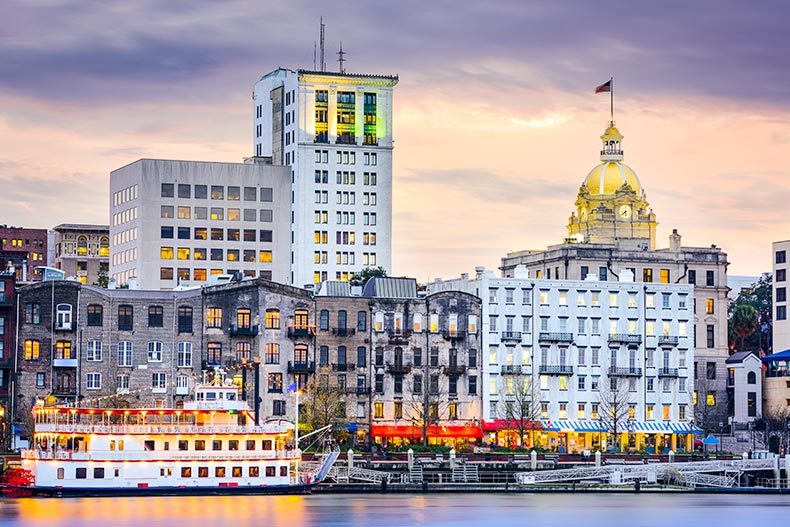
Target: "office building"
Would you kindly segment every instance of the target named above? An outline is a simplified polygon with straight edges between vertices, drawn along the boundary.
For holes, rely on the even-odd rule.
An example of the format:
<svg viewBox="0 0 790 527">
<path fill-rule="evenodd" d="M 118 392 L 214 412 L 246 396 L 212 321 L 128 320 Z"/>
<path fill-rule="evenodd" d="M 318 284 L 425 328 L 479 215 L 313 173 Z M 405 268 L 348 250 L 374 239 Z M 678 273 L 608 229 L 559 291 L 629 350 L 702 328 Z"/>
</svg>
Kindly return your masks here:
<svg viewBox="0 0 790 527">
<path fill-rule="evenodd" d="M 291 188 L 289 170 L 259 158 L 247 163 L 230 163 L 142 159 L 113 171 L 110 180 L 111 209 L 110 238 L 111 247 L 110 276 L 118 286 L 131 283 L 143 289 L 172 289 L 179 285 L 202 285 L 209 283 L 212 275 L 239 273 L 244 276 L 286 282 L 289 277 L 290 260 Z"/>
<path fill-rule="evenodd" d="M 105 276 L 109 275 L 110 240 L 109 226 L 102 225 L 60 224 L 54 228 L 55 258 L 54 263 L 55 267 L 62 270 L 67 277 L 75 277 L 81 284 L 95 284 L 99 278 L 100 272 Z"/>
<path fill-rule="evenodd" d="M 393 140 L 393 89 L 398 80 L 396 76 L 354 74 L 323 71 L 291 70 L 280 68 L 265 75 L 255 84 L 253 92 L 254 118 L 254 156 L 271 157 L 274 164 L 289 167 L 293 183 L 291 198 L 292 215 L 290 283 L 299 286 L 330 280 L 349 280 L 354 273 L 366 267 L 382 267 L 391 272 Z"/>
</svg>

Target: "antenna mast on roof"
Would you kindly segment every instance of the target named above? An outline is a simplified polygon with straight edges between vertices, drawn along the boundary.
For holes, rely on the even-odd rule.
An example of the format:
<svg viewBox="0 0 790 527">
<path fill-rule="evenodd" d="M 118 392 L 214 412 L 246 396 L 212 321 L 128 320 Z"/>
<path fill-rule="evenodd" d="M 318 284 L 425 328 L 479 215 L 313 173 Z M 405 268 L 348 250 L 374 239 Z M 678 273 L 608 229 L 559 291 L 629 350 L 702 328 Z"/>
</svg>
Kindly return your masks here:
<svg viewBox="0 0 790 527">
<path fill-rule="evenodd" d="M 337 52 L 338 57 L 339 67 L 339 72 L 344 74 L 345 72 L 344 64 L 346 60 L 345 57 L 345 53 L 343 50 L 342 45 L 342 41 L 340 41 L 340 49 L 338 53 Z"/>
<path fill-rule="evenodd" d="M 325 57 L 325 25 L 323 22 L 323 16 L 320 19 L 320 71 L 324 72 L 326 70 Z"/>
<path fill-rule="evenodd" d="M 316 70 L 317 62 L 317 43 L 314 39 L 314 44 L 313 63 L 313 68 L 314 72 Z"/>
</svg>

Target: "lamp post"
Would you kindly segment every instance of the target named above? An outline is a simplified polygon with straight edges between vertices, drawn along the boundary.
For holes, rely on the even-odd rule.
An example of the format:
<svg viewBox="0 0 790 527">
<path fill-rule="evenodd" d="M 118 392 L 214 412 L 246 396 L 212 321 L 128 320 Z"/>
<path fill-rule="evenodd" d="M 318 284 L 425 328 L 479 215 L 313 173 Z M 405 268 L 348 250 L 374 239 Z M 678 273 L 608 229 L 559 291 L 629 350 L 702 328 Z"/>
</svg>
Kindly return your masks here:
<svg viewBox="0 0 790 527">
<path fill-rule="evenodd" d="M 724 425 L 723 421 L 719 421 L 720 434 L 719 441 L 718 450 L 717 454 L 721 454 L 722 449 L 723 435 L 723 429 Z"/>
</svg>

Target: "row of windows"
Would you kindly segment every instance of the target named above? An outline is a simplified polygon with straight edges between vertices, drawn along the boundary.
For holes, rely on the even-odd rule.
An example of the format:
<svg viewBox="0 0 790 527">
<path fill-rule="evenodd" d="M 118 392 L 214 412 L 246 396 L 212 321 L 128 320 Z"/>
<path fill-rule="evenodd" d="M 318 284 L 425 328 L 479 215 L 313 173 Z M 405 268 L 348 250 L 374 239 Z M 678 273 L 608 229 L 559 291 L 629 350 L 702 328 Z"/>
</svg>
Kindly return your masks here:
<svg viewBox="0 0 790 527">
<path fill-rule="evenodd" d="M 193 199 L 205 199 L 220 200 L 239 201 L 243 198 L 244 201 L 258 201 L 259 196 L 262 202 L 273 202 L 273 188 L 261 187 L 260 190 L 256 187 L 250 187 L 230 186 L 226 187 L 219 185 L 197 185 L 183 184 L 161 183 L 161 197 L 166 198 Z"/>
<path fill-rule="evenodd" d="M 263 263 L 271 263 L 273 260 L 273 252 L 270 250 L 248 250 L 211 248 L 207 252 L 207 248 L 169 247 L 160 247 L 160 259 L 165 260 L 170 260 L 174 259 L 203 261 L 209 259 L 212 261 L 240 261 L 252 263 L 256 262 Z"/>
<path fill-rule="evenodd" d="M 462 380 L 458 376 L 452 375 L 447 377 L 447 382 L 443 383 L 440 375 L 436 374 L 426 376 L 417 373 L 411 374 L 412 380 L 409 392 L 413 395 L 422 395 L 425 393 L 436 395 L 442 392 L 446 392 L 450 396 L 456 396 L 459 392 L 459 380 Z M 404 387 L 408 387 L 408 379 L 402 374 L 393 374 L 391 380 L 393 393 L 398 394 L 404 394 Z M 469 375 L 466 379 L 467 395 L 477 395 L 478 389 L 478 377 L 475 375 Z M 373 389 L 375 393 L 380 394 L 385 393 L 384 378 L 384 374 L 376 374 L 374 378 L 374 384 Z"/>
<path fill-rule="evenodd" d="M 514 346 L 508 346 L 501 361 L 505 366 L 522 365 L 529 365 L 532 348 L 527 347 L 523 348 L 517 353 Z M 591 366 L 601 366 L 601 347 L 576 347 L 577 366 L 586 366 L 588 358 Z M 686 350 L 679 350 L 675 353 L 665 349 L 661 352 L 662 362 L 662 367 L 669 367 L 677 357 L 677 367 L 686 369 Z M 646 348 L 645 353 L 645 367 L 656 367 L 655 357 L 656 348 Z M 571 359 L 571 355 L 566 348 L 560 348 L 556 354 L 559 364 L 566 365 Z M 500 363 L 500 355 L 498 346 L 491 346 L 489 350 L 489 364 L 496 365 Z M 630 367 L 637 367 L 640 360 L 635 349 L 629 349 L 627 357 Z M 618 357 L 624 356 L 615 348 L 609 348 L 609 364 L 618 365 Z M 541 348 L 541 358 L 542 364 L 547 364 L 549 351 L 547 348 Z M 470 351 L 470 368 L 472 365 L 472 357 Z M 517 361 L 519 355 L 521 360 Z"/>
<path fill-rule="evenodd" d="M 138 237 L 138 227 L 134 227 L 116 232 L 113 235 L 113 245 L 116 246 L 136 240 Z M 109 257 L 109 250 L 107 254 Z"/>
<path fill-rule="evenodd" d="M 113 206 L 118 206 L 129 201 L 133 200 L 138 198 L 138 185 L 136 184 L 113 193 Z"/>
<path fill-rule="evenodd" d="M 578 290 L 575 296 L 577 306 L 598 306 L 602 305 L 601 291 L 590 291 Z M 531 301 L 532 290 L 507 287 L 504 290 L 504 302 L 513 306 L 516 302 L 516 293 L 518 290 L 522 305 L 529 305 Z M 638 307 L 638 293 L 633 291 L 625 292 L 619 292 L 615 291 L 608 294 L 610 308 L 620 306 L 620 298 L 627 293 L 627 299 L 623 305 L 634 308 Z M 567 306 L 573 297 L 567 290 L 559 290 L 557 294 L 556 304 L 560 306 Z M 662 309 L 672 309 L 672 293 L 665 292 L 660 294 Z M 490 287 L 488 297 L 489 303 L 496 304 L 501 297 L 499 291 L 503 288 Z M 656 292 L 645 293 L 645 307 L 650 308 L 656 307 Z M 550 290 L 539 290 L 539 301 L 541 305 L 550 305 Z M 687 295 L 680 292 L 677 296 L 677 309 L 686 309 L 687 303 Z M 712 310 L 714 300 L 709 298 L 705 305 Z"/>
<path fill-rule="evenodd" d="M 528 316 L 521 316 L 521 325 L 517 324 L 516 315 L 504 315 L 504 332 L 520 331 L 531 334 L 532 328 L 532 318 Z M 633 319 L 622 321 L 618 319 L 609 319 L 609 334 L 614 335 L 622 333 L 621 329 L 625 329 L 628 334 L 637 335 L 639 330 L 637 320 Z M 588 329 L 587 318 L 577 318 L 577 334 L 582 335 L 589 333 L 593 335 L 601 335 L 601 319 L 594 317 L 590 319 L 590 325 Z M 645 320 L 645 335 L 650 336 L 656 336 L 656 322 L 660 323 L 661 335 L 671 335 L 672 321 Z M 675 336 L 687 336 L 687 331 L 691 330 L 693 323 L 686 321 L 677 322 L 678 334 Z M 501 315 L 489 315 L 489 332 L 497 332 Z M 560 332 L 569 332 L 568 318 L 558 318 L 558 324 L 554 327 Z M 550 317 L 540 317 L 540 331 L 545 332 L 550 331 Z"/>
<path fill-rule="evenodd" d="M 232 466 L 229 471 L 224 467 L 214 467 L 214 477 L 222 478 L 230 476 L 230 477 L 239 478 L 243 477 L 243 467 L 239 466 Z M 105 479 L 105 467 L 92 467 L 92 479 Z M 88 479 L 88 468 L 84 467 L 75 467 L 75 479 Z M 198 466 L 195 471 L 198 478 L 205 478 L 209 477 L 209 467 L 205 466 Z M 247 472 L 247 477 L 260 477 L 260 466 L 249 466 Z M 193 473 L 193 467 L 181 467 L 180 472 L 182 478 L 191 478 Z M 265 477 L 276 477 L 276 466 L 265 466 Z M 172 467 L 160 467 L 160 476 L 165 477 L 172 477 Z M 57 469 L 57 479 L 61 480 L 65 478 L 65 467 L 61 467 Z M 280 466 L 280 477 L 288 477 L 288 466 Z M 114 477 L 119 477 L 120 473 L 120 468 L 114 468 Z"/>
<path fill-rule="evenodd" d="M 458 419 L 458 404 L 456 401 L 452 401 L 447 404 L 446 414 L 448 419 L 453 420 Z M 404 407 L 402 401 L 395 401 L 393 404 L 392 418 L 397 419 L 404 419 Z M 385 419 L 384 402 L 375 402 L 373 408 L 373 417 L 376 419 Z M 428 409 L 428 417 L 435 419 L 439 419 L 439 407 L 438 403 L 430 403 Z M 407 405 L 407 412 L 409 407 Z"/>
<path fill-rule="evenodd" d="M 113 264 L 116 265 L 120 265 L 135 261 L 136 261 L 137 257 L 137 246 L 129 249 L 118 251 L 114 251 L 112 256 Z M 133 277 L 136 275 L 132 273 L 130 276 Z M 125 283 L 125 280 L 118 282 L 121 283 Z M 118 277 L 116 273 L 116 281 Z"/>
<path fill-rule="evenodd" d="M 672 283 L 671 269 L 659 269 L 658 283 Z M 642 281 L 646 283 L 650 283 L 654 282 L 654 273 L 652 268 L 642 268 Z M 705 285 L 711 287 L 715 287 L 715 271 L 707 270 L 705 276 Z M 697 283 L 697 270 L 689 270 L 686 272 L 687 284 L 702 285 Z M 544 270 L 536 270 L 536 278 L 540 279 L 544 277 L 548 280 L 552 279 L 552 268 L 547 268 Z M 598 267 L 598 280 L 603 281 L 608 281 L 609 269 L 605 266 Z M 590 274 L 590 270 L 589 266 L 580 266 L 580 274 L 578 279 L 583 280 Z M 553 275 L 554 279 L 561 279 L 560 266 L 555 266 Z M 637 276 L 637 268 L 627 268 L 636 278 Z"/>
<path fill-rule="evenodd" d="M 352 165 L 356 164 L 356 152 L 352 151 L 336 151 L 336 163 L 339 164 Z M 329 163 L 329 150 L 315 150 L 315 163 L 320 164 L 325 164 Z M 363 153 L 363 162 L 365 166 L 377 166 L 377 153 Z M 374 181 L 375 181 L 375 172 L 372 176 Z M 371 183 L 375 186 L 375 182 Z"/>
<path fill-rule="evenodd" d="M 117 213 L 113 214 L 113 226 L 121 225 L 137 219 L 138 217 L 138 207 L 135 206 Z"/>
<path fill-rule="evenodd" d="M 187 227 L 161 226 L 160 231 L 160 235 L 162 239 L 172 239 L 177 236 L 177 239 L 209 240 L 209 235 L 211 240 L 220 241 L 224 240 L 233 241 L 256 242 L 273 242 L 273 230 L 241 229 L 231 229 L 196 227 Z"/>
<path fill-rule="evenodd" d="M 356 172 L 340 171 L 336 171 L 336 183 L 340 185 L 352 185 L 356 184 Z M 374 172 L 363 172 L 363 185 L 368 186 L 377 186 L 377 174 Z M 315 183 L 320 184 L 328 184 L 329 181 L 328 170 L 315 170 Z"/>
<path fill-rule="evenodd" d="M 273 209 L 258 209 L 220 208 L 194 207 L 194 216 L 192 213 L 192 208 L 188 206 L 181 206 L 161 205 L 161 218 L 168 219 L 187 219 L 225 221 L 248 221 L 273 222 Z"/>
<path fill-rule="evenodd" d="M 373 330 L 380 333 L 386 329 L 391 329 L 397 332 L 405 329 L 410 325 L 413 331 L 418 332 L 423 331 L 423 315 L 420 313 L 414 313 L 410 315 L 399 312 L 391 313 L 385 313 L 380 311 L 373 314 Z M 460 328 L 459 324 L 462 320 L 462 316 L 454 313 L 451 313 L 446 316 L 446 328 L 450 334 L 456 333 Z M 477 333 L 477 329 L 478 319 L 477 315 L 470 314 L 466 316 L 468 332 L 472 334 Z M 430 332 L 435 333 L 439 331 L 439 314 L 433 313 L 429 315 L 429 328 Z M 407 324 L 410 319 L 411 324 Z"/>
<path fill-rule="evenodd" d="M 240 269 L 220 269 L 214 268 L 210 269 L 202 268 L 182 268 L 160 267 L 160 280 L 172 280 L 177 277 L 179 281 L 185 282 L 190 280 L 190 274 L 193 281 L 206 281 L 208 276 L 220 275 L 224 274 L 233 275 L 240 273 L 245 277 L 258 277 L 268 280 L 272 280 L 273 275 L 271 270 Z"/>
</svg>

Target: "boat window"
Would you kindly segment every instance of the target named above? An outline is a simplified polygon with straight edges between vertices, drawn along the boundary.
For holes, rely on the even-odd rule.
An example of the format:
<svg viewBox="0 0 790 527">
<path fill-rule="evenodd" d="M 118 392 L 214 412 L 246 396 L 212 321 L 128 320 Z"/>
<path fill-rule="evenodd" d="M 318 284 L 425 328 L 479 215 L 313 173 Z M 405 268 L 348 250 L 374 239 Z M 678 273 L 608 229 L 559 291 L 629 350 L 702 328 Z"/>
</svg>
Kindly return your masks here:
<svg viewBox="0 0 790 527">
<path fill-rule="evenodd" d="M 184 451 L 188 450 L 188 441 L 186 440 L 179 440 L 178 443 L 178 448 L 180 451 Z"/>
<path fill-rule="evenodd" d="M 227 400 L 236 400 L 236 394 L 231 392 L 227 394 Z"/>
<path fill-rule="evenodd" d="M 191 467 L 182 467 L 181 470 L 181 477 L 187 478 L 191 477 Z"/>
<path fill-rule="evenodd" d="M 93 474 L 93 478 L 96 479 L 104 479 L 105 471 L 106 470 L 102 467 L 94 467 Z"/>
<path fill-rule="evenodd" d="M 212 449 L 216 451 L 218 450 L 222 450 L 222 440 L 213 440 L 212 447 Z"/>
<path fill-rule="evenodd" d="M 239 444 L 238 440 L 229 440 L 229 450 L 238 450 L 239 448 Z"/>
<path fill-rule="evenodd" d="M 208 467 L 203 466 L 198 468 L 198 477 L 200 478 L 204 478 L 208 477 Z"/>
<path fill-rule="evenodd" d="M 280 469 L 280 476 L 288 476 L 288 467 L 286 466 L 281 466 Z"/>
<path fill-rule="evenodd" d="M 194 447 L 196 451 L 201 451 L 205 450 L 205 440 L 195 440 L 195 444 Z"/>
<path fill-rule="evenodd" d="M 116 443 L 115 440 L 110 440 L 109 443 L 109 448 L 111 451 L 115 450 Z"/>
<path fill-rule="evenodd" d="M 76 479 L 87 479 L 87 469 L 84 467 L 78 467 L 80 468 L 76 468 L 76 472 L 75 475 Z"/>
<path fill-rule="evenodd" d="M 124 440 L 119 440 L 118 443 L 118 450 L 124 450 Z"/>
<path fill-rule="evenodd" d="M 146 440 L 144 443 L 144 447 L 146 451 L 151 451 L 155 450 L 155 441 L 153 440 Z"/>
<path fill-rule="evenodd" d="M 167 451 L 169 450 L 169 442 L 165 441 L 167 442 L 164 442 L 164 450 Z"/>
<path fill-rule="evenodd" d="M 216 392 L 207 392 L 206 395 L 206 400 L 216 400 L 217 396 Z"/>
<path fill-rule="evenodd" d="M 232 466 L 232 477 L 242 477 L 242 467 L 238 466 L 234 466 L 233 468 Z"/>
<path fill-rule="evenodd" d="M 254 440 L 247 440 L 246 443 L 246 450 L 255 450 L 256 444 Z"/>
<path fill-rule="evenodd" d="M 57 479 L 64 479 L 65 475 L 64 473 L 65 471 L 63 467 L 59 467 L 57 470 Z"/>
<path fill-rule="evenodd" d="M 270 440 L 262 440 L 262 449 L 265 450 L 271 450 L 272 448 L 272 441 Z"/>
<path fill-rule="evenodd" d="M 265 473 L 267 477 L 274 477 L 276 474 L 276 467 L 272 466 L 267 466 L 265 470 Z"/>
<path fill-rule="evenodd" d="M 225 477 L 226 473 L 226 471 L 225 467 L 216 467 L 215 470 L 215 477 Z"/>
<path fill-rule="evenodd" d="M 120 470 L 119 468 L 115 468 L 114 471 L 114 477 L 118 478 L 120 474 Z"/>
</svg>

